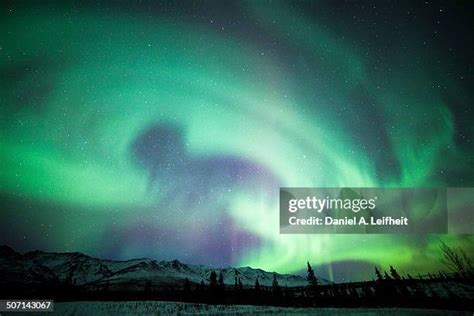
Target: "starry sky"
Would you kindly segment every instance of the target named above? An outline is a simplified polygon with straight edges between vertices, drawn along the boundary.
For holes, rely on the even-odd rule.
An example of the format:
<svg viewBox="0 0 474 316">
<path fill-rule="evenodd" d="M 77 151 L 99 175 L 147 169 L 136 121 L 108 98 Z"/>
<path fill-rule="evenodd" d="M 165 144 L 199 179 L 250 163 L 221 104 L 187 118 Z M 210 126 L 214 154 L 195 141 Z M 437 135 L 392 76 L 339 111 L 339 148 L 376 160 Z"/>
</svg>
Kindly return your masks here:
<svg viewBox="0 0 474 316">
<path fill-rule="evenodd" d="M 439 241 L 474 251 L 473 235 L 279 235 L 278 187 L 474 187 L 473 148 L 473 2 L 265 1 L 145 1 L 117 4 L 87 1 L 61 2 L 2 2 L 0 17 L 0 203 L 0 242 L 20 250 L 79 251 L 95 256 L 114 259 L 148 257 L 218 266 L 248 266 L 292 274 L 304 270 L 307 259 L 316 267 L 318 274 L 336 280 L 372 278 L 373 266 L 395 265 L 400 272 L 421 273 L 440 269 Z"/>
</svg>

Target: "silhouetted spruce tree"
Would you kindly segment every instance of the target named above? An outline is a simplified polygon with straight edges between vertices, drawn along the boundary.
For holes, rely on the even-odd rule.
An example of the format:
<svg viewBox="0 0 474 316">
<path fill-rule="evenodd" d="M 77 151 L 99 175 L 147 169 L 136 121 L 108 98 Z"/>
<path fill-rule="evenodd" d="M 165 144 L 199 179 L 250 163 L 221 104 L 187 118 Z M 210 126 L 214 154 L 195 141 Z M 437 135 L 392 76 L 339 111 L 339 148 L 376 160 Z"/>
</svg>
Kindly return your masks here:
<svg viewBox="0 0 474 316">
<path fill-rule="evenodd" d="M 309 285 L 313 288 L 315 288 L 317 286 L 319 282 L 309 262 L 307 262 L 307 279 L 309 283 Z"/>
<path fill-rule="evenodd" d="M 384 296 L 390 301 L 394 300 L 396 296 L 399 292 L 396 285 L 397 281 L 393 279 L 390 276 L 387 272 L 388 271 L 384 271 L 384 280 L 383 284 L 384 292 Z"/>
<path fill-rule="evenodd" d="M 183 296 L 185 300 L 189 299 L 191 291 L 191 287 L 190 282 L 188 278 L 185 278 L 183 286 Z"/>
<path fill-rule="evenodd" d="M 225 287 L 224 279 L 222 271 L 220 271 L 218 283 L 219 289 L 222 291 L 224 291 Z"/>
<path fill-rule="evenodd" d="M 223 303 L 225 298 L 225 286 L 223 273 L 224 272 L 220 271 L 216 291 L 216 298 Z"/>
<path fill-rule="evenodd" d="M 235 281 L 234 283 L 235 289 L 238 289 L 238 279 L 239 273 L 237 269 L 234 269 L 234 281 Z"/>
<path fill-rule="evenodd" d="M 380 271 L 376 266 L 375 268 L 375 273 L 377 278 L 376 282 L 375 291 L 377 298 L 384 300 L 389 294 L 388 284 L 388 280 L 383 277 L 381 272 Z M 385 275 L 388 276 L 386 272 L 385 271 Z"/>
<path fill-rule="evenodd" d="M 307 280 L 309 284 L 309 295 L 314 297 L 318 295 L 319 294 L 317 290 L 318 284 L 319 283 L 317 278 L 315 275 L 314 271 L 311 266 L 309 262 L 307 262 Z"/>
<path fill-rule="evenodd" d="M 394 290 L 402 295 L 407 298 L 408 297 L 412 295 L 407 287 L 407 283 L 405 279 L 401 277 L 394 267 L 390 265 L 390 274 L 394 281 Z"/>
<path fill-rule="evenodd" d="M 239 276 L 238 281 L 238 287 L 239 291 L 242 291 L 243 289 L 243 285 L 241 280 Z"/>
<path fill-rule="evenodd" d="M 446 276 L 445 275 L 441 270 L 438 274 L 438 278 L 442 281 L 446 280 Z"/>
<path fill-rule="evenodd" d="M 190 292 L 191 288 L 190 282 L 188 278 L 185 278 L 183 286 L 183 291 L 186 292 Z"/>
<path fill-rule="evenodd" d="M 274 273 L 273 276 L 272 287 L 272 291 L 275 296 L 279 296 L 281 294 L 281 290 L 276 277 L 276 273 Z"/>
<path fill-rule="evenodd" d="M 255 283 L 255 290 L 256 294 L 260 293 L 260 285 L 258 279 L 258 278 L 257 276 Z"/>
<path fill-rule="evenodd" d="M 288 306 L 290 302 L 291 298 L 291 294 L 289 290 L 288 285 L 285 285 L 282 292 L 283 296 L 283 302 L 282 302 L 284 306 Z"/>
<path fill-rule="evenodd" d="M 211 290 L 216 290 L 218 286 L 217 277 L 217 275 L 215 271 L 212 271 L 209 278 L 209 285 Z"/>
<path fill-rule="evenodd" d="M 446 272 L 442 272 L 443 276 L 444 274 L 444 279 L 446 279 L 446 280 L 450 278 L 450 277 Z"/>
<path fill-rule="evenodd" d="M 383 279 L 382 275 L 381 274 L 377 267 L 375 267 L 375 273 L 378 281 L 382 281 Z"/>
<path fill-rule="evenodd" d="M 401 277 L 400 276 L 394 267 L 390 265 L 390 273 L 393 279 L 397 280 L 401 280 Z"/>
</svg>

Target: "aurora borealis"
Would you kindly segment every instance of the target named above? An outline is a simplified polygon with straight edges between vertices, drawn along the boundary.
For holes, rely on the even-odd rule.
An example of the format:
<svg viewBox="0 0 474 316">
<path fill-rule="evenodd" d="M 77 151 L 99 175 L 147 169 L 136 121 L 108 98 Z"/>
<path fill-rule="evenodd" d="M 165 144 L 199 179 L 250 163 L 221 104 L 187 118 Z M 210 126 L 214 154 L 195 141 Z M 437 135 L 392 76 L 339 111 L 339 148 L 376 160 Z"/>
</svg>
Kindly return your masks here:
<svg viewBox="0 0 474 316">
<path fill-rule="evenodd" d="M 249 1 L 221 3 L 217 1 L 149 2 L 124 5 L 86 2 L 65 4 L 36 2 L 2 3 L 0 19 L 1 118 L 0 141 L 1 242 L 19 250 L 78 251 L 105 258 L 120 259 L 145 257 L 221 266 L 249 266 L 291 274 L 303 270 L 308 259 L 325 277 L 343 279 L 350 269 L 352 279 L 372 277 L 373 265 L 394 265 L 401 271 L 427 272 L 439 269 L 439 240 L 473 251 L 473 235 L 279 235 L 278 187 L 474 187 L 472 56 L 472 3 L 389 3 L 321 1 L 307 2 Z"/>
</svg>

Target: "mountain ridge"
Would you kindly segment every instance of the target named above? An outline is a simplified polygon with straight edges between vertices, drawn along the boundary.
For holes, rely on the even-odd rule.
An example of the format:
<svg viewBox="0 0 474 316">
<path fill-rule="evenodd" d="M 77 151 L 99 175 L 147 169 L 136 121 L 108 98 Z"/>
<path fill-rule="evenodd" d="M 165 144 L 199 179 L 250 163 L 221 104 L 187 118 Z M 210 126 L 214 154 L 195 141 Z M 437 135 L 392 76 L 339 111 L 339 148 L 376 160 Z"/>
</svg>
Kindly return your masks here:
<svg viewBox="0 0 474 316">
<path fill-rule="evenodd" d="M 0 247 L 0 273 L 6 275 L 9 282 L 20 286 L 27 281 L 41 283 L 45 277 L 52 282 L 56 282 L 89 288 L 98 287 L 105 287 L 119 289 L 132 287 L 138 289 L 147 286 L 181 286 L 186 278 L 192 283 L 198 284 L 202 282 L 207 284 L 212 271 L 223 274 L 224 283 L 231 286 L 235 284 L 238 277 L 244 287 L 253 287 L 257 278 L 261 286 L 271 287 L 274 275 L 281 286 L 295 287 L 307 285 L 307 280 L 302 276 L 269 272 L 259 268 L 252 268 L 248 266 L 235 268 L 231 267 L 216 268 L 203 265 L 195 265 L 183 263 L 177 259 L 169 261 L 145 258 L 122 260 L 100 259 L 78 252 L 46 252 L 39 250 L 29 251 L 22 254 L 5 245 Z M 42 271 L 45 273 L 38 273 L 33 271 Z M 6 282 L 0 280 L 0 284 Z"/>
</svg>

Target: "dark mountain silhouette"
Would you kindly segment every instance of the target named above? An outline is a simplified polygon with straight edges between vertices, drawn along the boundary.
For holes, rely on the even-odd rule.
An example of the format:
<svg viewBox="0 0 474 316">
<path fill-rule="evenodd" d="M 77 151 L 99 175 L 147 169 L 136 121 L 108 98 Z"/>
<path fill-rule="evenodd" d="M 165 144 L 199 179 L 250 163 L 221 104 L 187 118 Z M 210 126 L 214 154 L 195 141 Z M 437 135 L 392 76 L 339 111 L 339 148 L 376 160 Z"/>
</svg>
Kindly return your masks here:
<svg viewBox="0 0 474 316">
<path fill-rule="evenodd" d="M 198 284 L 203 280 L 208 280 L 212 270 L 222 274 L 226 284 L 233 284 L 237 275 L 245 287 L 253 287 L 257 277 L 261 286 L 271 286 L 274 273 L 248 267 L 234 268 L 229 267 L 217 269 L 201 265 L 188 265 L 177 260 L 169 261 L 159 261 L 148 258 L 119 261 L 94 258 L 78 252 L 68 253 L 59 253 L 36 251 L 21 254 L 6 246 L 0 246 L 0 274 L 6 277 L 0 278 L 0 284 L 7 285 L 14 284 L 18 285 L 36 283 L 40 284 L 57 282 L 63 284 L 87 287 L 107 286 L 113 288 L 142 288 L 147 282 L 154 286 L 175 286 L 183 283 L 186 278 L 192 283 Z M 295 275 L 275 274 L 279 283 L 287 287 L 304 286 L 308 283 L 304 277 Z"/>
</svg>

